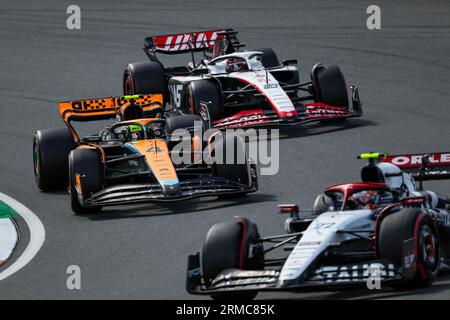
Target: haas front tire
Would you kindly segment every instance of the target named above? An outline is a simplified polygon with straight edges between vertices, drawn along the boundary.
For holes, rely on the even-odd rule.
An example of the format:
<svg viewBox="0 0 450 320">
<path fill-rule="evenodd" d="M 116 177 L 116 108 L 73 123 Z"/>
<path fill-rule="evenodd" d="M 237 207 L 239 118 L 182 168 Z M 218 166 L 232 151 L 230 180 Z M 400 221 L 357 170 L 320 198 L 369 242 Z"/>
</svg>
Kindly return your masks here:
<svg viewBox="0 0 450 320">
<path fill-rule="evenodd" d="M 97 212 L 101 210 L 102 206 L 89 207 L 85 207 L 80 199 L 88 199 L 93 194 L 101 190 L 103 185 L 103 179 L 104 175 L 102 167 L 103 167 L 97 150 L 91 149 L 75 149 L 70 153 L 69 158 L 70 182 L 71 206 L 73 211 L 78 214 L 83 214 Z"/>
<path fill-rule="evenodd" d="M 412 238 L 414 239 L 415 267 L 415 272 L 411 279 L 403 283 L 392 285 L 395 289 L 402 289 L 424 287 L 431 285 L 438 273 L 440 261 L 439 237 L 437 228 L 430 215 L 425 213 L 419 208 L 407 208 L 397 212 L 388 215 L 380 222 L 377 238 L 377 254 L 380 259 L 384 259 L 395 262 L 398 266 L 402 266 L 403 248 L 404 241 Z"/>
<path fill-rule="evenodd" d="M 311 71 L 311 76 L 313 87 L 314 98 L 316 102 L 321 102 L 331 106 L 344 107 L 349 107 L 349 101 L 347 88 L 344 76 L 338 66 L 332 65 L 327 66 L 320 64 L 316 64 Z"/>
<path fill-rule="evenodd" d="M 248 220 L 243 218 L 238 218 L 234 221 L 215 224 L 208 232 L 202 250 L 202 269 L 205 280 L 208 285 L 222 272 L 228 269 L 253 270 L 262 270 L 264 261 L 263 248 L 262 244 L 255 241 L 259 238 L 257 226 Z M 212 295 L 212 299 L 225 299 L 229 298 L 240 299 L 252 299 L 256 297 L 256 292 L 247 293 L 217 294 Z"/>
</svg>

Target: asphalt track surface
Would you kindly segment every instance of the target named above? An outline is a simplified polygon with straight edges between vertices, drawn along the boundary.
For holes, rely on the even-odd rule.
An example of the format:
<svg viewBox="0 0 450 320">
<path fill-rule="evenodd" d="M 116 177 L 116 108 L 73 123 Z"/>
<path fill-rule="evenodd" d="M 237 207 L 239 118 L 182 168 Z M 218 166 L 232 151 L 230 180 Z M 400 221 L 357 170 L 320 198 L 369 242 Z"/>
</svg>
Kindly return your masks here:
<svg viewBox="0 0 450 320">
<path fill-rule="evenodd" d="M 257 222 L 261 233 L 267 235 L 283 232 L 283 218 L 276 214 L 276 205 L 281 202 L 297 202 L 303 210 L 310 208 L 316 195 L 327 185 L 359 179 L 359 170 L 363 164 L 356 159 L 356 153 L 372 151 L 399 153 L 445 151 L 450 150 L 450 71 L 450 26 L 448 18 L 450 3 L 446 1 L 377 1 L 382 10 L 382 30 L 369 31 L 366 27 L 366 8 L 371 3 L 363 1 L 224 1 L 220 3 L 208 1 L 75 1 L 82 9 L 82 30 L 70 31 L 66 29 L 66 8 L 72 1 L 10 1 L 0 3 L 0 173 L 0 191 L 18 199 L 40 217 L 46 229 L 46 242 L 34 260 L 21 271 L 0 283 L 0 299 L 112 298 L 165 299 L 192 298 L 184 290 L 187 255 L 199 248 L 207 230 L 214 223 L 230 220 L 234 215 L 243 215 Z M 142 49 L 144 36 L 209 29 L 218 27 L 234 27 L 247 48 L 273 47 L 282 59 L 298 58 L 303 80 L 308 80 L 310 68 L 318 62 L 340 65 L 349 83 L 358 85 L 364 106 L 364 117 L 344 124 L 324 126 L 310 125 L 286 131 L 280 143 L 281 159 L 279 174 L 261 178 L 259 192 L 239 201 L 194 200 L 184 203 L 164 206 L 142 205 L 129 209 L 115 208 L 96 215 L 76 216 L 70 211 L 68 195 L 63 192 L 39 193 L 34 183 L 32 163 L 32 136 L 36 129 L 61 127 L 62 123 L 57 112 L 57 103 L 61 100 L 120 95 L 123 68 L 128 62 L 146 61 Z M 450 298 L 450 277 L 445 276 L 428 289 L 410 292 L 395 292 L 387 288 L 374 294 L 363 289 L 340 292 L 289 294 L 266 293 L 259 298 L 291 299 L 328 298 L 446 299 Z M 66 287 L 66 270 L 69 265 L 79 265 L 82 271 L 82 290 L 69 291 Z M 430 189 L 449 193 L 450 182 L 428 183 Z M 175 57 L 173 64 L 185 62 Z"/>
</svg>

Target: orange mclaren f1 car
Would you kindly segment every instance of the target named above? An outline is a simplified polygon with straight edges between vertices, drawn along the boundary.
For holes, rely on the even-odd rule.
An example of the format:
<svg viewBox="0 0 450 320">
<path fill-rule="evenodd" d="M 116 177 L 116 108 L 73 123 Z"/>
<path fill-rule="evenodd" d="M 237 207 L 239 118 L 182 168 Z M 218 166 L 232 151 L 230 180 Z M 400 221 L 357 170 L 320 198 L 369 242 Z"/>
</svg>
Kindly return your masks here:
<svg viewBox="0 0 450 320">
<path fill-rule="evenodd" d="M 69 188 L 72 208 L 75 213 L 86 213 L 98 211 L 104 206 L 153 201 L 173 201 L 204 196 L 240 196 L 257 190 L 257 181 L 256 168 L 246 156 L 243 141 L 235 136 L 224 136 L 218 131 L 205 140 L 193 129 L 197 122 L 202 127 L 202 119 L 195 115 L 183 115 L 164 118 L 162 103 L 164 97 L 160 94 L 139 95 L 61 102 L 58 110 L 67 127 L 56 129 L 38 130 L 35 134 L 33 142 L 33 154 L 35 178 L 38 188 L 44 191 Z M 80 137 L 71 122 L 97 121 L 115 118 L 115 121 L 95 135 Z M 179 142 L 173 140 L 174 132 L 178 129 L 186 129 L 190 148 L 182 148 L 177 151 L 185 161 L 173 161 L 172 152 Z M 228 150 L 230 143 L 235 151 L 234 161 L 218 161 L 214 150 Z"/>
</svg>

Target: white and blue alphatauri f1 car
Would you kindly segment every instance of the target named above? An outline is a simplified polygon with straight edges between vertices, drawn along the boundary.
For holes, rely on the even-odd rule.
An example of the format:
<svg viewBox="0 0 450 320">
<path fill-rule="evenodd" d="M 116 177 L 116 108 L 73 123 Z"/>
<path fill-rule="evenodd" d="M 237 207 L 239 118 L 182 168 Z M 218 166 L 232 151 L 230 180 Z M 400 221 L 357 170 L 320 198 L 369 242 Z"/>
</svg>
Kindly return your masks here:
<svg viewBox="0 0 450 320">
<path fill-rule="evenodd" d="M 245 298 L 254 298 L 259 291 L 293 291 L 337 288 L 362 285 L 367 285 L 371 277 L 376 276 L 380 284 L 388 284 L 395 288 L 409 288 L 429 286 L 438 274 L 441 266 L 450 259 L 450 199 L 433 191 L 423 191 L 423 180 L 450 179 L 450 153 L 443 153 L 389 156 L 378 154 L 361 154 L 360 158 L 369 160 L 369 164 L 363 168 L 361 174 L 362 182 L 341 184 L 328 187 L 316 200 L 312 212 L 300 215 L 297 205 L 280 205 L 280 212 L 290 214 L 285 223 L 286 234 L 266 237 L 261 237 L 255 224 L 244 218 L 237 217 L 235 221 L 216 224 L 208 232 L 201 251 L 188 257 L 187 288 L 188 293 L 210 295 L 214 298 L 238 297 Z"/>
</svg>

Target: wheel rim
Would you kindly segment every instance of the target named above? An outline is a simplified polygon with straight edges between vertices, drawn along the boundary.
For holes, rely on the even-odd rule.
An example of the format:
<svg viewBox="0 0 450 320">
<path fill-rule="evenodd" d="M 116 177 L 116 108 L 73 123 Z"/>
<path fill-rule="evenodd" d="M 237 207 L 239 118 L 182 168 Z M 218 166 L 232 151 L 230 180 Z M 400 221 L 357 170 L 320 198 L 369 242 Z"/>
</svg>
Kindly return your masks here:
<svg viewBox="0 0 450 320">
<path fill-rule="evenodd" d="M 435 271 L 438 260 L 438 254 L 437 239 L 435 234 L 429 225 L 425 223 L 420 230 L 419 237 L 420 259 L 426 270 L 431 273 Z"/>
</svg>

